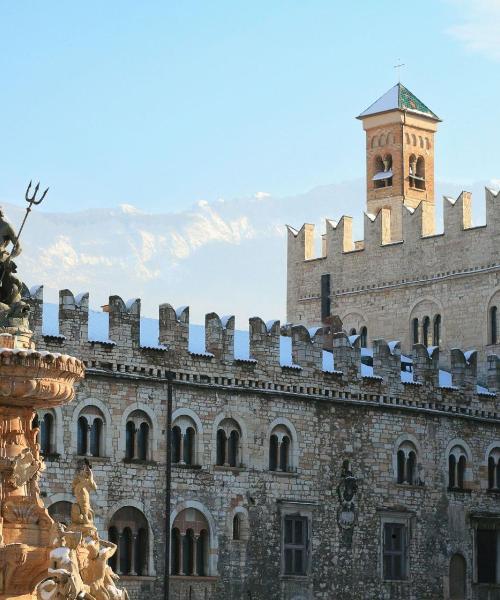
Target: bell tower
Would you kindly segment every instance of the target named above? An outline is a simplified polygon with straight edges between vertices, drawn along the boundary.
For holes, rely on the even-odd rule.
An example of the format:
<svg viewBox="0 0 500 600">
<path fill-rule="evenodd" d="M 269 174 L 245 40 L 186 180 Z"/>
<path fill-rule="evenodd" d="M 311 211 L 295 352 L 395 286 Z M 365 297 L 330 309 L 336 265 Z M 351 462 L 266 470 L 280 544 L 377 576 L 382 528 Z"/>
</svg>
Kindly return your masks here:
<svg viewBox="0 0 500 600">
<path fill-rule="evenodd" d="M 422 203 L 423 220 L 422 235 L 429 235 L 435 232 L 434 166 L 434 136 L 440 119 L 422 102 L 400 83 L 398 83 L 356 118 L 362 121 L 366 136 L 367 212 L 375 215 L 384 208 L 385 229 L 390 232 L 390 241 L 394 242 L 402 240 L 402 215 L 403 205 L 413 209 Z"/>
</svg>

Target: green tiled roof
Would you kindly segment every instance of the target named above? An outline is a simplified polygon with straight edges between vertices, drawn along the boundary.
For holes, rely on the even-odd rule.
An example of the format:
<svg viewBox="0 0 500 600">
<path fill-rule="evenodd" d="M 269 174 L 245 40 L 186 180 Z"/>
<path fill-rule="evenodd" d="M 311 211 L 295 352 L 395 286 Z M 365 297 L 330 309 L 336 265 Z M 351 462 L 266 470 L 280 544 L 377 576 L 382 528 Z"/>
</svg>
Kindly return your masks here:
<svg viewBox="0 0 500 600">
<path fill-rule="evenodd" d="M 393 110 L 400 110 L 413 112 L 425 115 L 433 119 L 440 120 L 429 108 L 401 83 L 398 83 L 376 101 L 357 118 L 360 118 Z"/>
<path fill-rule="evenodd" d="M 428 107 L 411 92 L 403 85 L 400 83 L 398 84 L 399 90 L 399 108 L 403 110 L 411 110 L 420 112 L 428 115 L 434 118 L 438 118 Z"/>
</svg>

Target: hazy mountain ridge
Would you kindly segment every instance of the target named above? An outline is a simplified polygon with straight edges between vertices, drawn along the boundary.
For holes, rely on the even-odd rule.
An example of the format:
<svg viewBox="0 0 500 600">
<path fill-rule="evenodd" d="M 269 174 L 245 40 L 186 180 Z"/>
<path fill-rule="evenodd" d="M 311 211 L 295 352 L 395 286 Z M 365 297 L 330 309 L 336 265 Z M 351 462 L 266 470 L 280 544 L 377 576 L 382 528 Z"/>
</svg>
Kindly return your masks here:
<svg viewBox="0 0 500 600">
<path fill-rule="evenodd" d="M 190 304 L 192 322 L 203 322 L 204 313 L 214 310 L 222 314 L 237 314 L 239 329 L 247 325 L 240 321 L 256 314 L 266 318 L 285 318 L 286 247 L 285 222 L 299 228 L 303 222 L 315 222 L 318 227 L 318 246 L 325 216 L 338 220 L 343 213 L 354 217 L 356 239 L 361 239 L 365 193 L 363 180 L 359 180 L 315 188 L 307 193 L 285 198 L 274 198 L 262 192 L 253 197 L 211 202 L 201 201 L 184 212 L 149 214 L 128 204 L 115 208 L 66 213 L 50 213 L 36 208 L 31 215 L 21 241 L 25 251 L 18 259 L 19 270 L 28 285 L 44 283 L 46 300 L 56 301 L 58 289 L 68 288 L 75 292 L 90 291 L 92 307 L 105 303 L 109 294 L 120 294 L 124 299 L 141 296 L 144 314 L 155 316 L 161 301 L 175 305 Z M 474 211 L 477 224 L 484 221 L 484 183 L 471 186 L 438 184 L 438 194 L 456 197 L 464 187 L 473 191 L 475 199 Z M 24 207 L 5 204 L 6 213 L 16 229 L 22 218 Z M 437 216 L 441 221 L 441 209 L 438 205 Z M 50 195 L 43 209 L 50 207 Z"/>
</svg>

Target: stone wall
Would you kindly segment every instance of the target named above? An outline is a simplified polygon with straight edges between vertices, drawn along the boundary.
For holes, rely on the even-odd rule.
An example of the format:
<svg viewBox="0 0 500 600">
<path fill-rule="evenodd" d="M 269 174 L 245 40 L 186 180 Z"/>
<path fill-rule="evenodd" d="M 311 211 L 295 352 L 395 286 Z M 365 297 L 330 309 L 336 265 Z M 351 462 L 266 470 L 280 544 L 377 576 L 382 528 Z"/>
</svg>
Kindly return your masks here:
<svg viewBox="0 0 500 600">
<path fill-rule="evenodd" d="M 379 340 L 374 349 L 374 375 L 361 377 L 359 340 L 337 335 L 331 342 L 336 371 L 323 372 L 322 356 L 325 343 L 321 330 L 310 332 L 301 326 L 291 328 L 293 367 L 282 367 L 279 360 L 279 322 L 265 324 L 258 318 L 250 320 L 250 361 L 233 359 L 234 319 L 207 314 L 207 353 L 194 355 L 188 352 L 189 310 L 160 306 L 160 339 L 169 346 L 140 348 L 140 301 L 126 304 L 117 297 L 109 298 L 110 340 L 88 343 L 86 332 L 88 302 L 77 301 L 68 290 L 61 292 L 60 329 L 64 336 L 42 336 L 42 289 L 37 289 L 29 300 L 33 307 L 33 327 L 38 333 L 37 348 L 77 355 L 87 365 L 87 378 L 78 388 L 76 400 L 55 413 L 57 452 L 49 457 L 42 487 L 47 505 L 68 499 L 77 458 L 77 422 L 81 411 L 92 405 L 104 417 L 103 456 L 91 458 L 98 488 L 95 500 L 97 526 L 104 535 L 114 514 L 123 507 L 138 508 L 148 521 L 149 539 L 147 575 L 123 577 L 133 600 L 161 597 L 166 533 L 165 492 L 167 373 L 174 373 L 174 418 L 187 414 L 196 425 L 197 464 L 173 466 L 171 521 L 184 510 L 200 510 L 209 526 L 209 572 L 202 577 L 172 576 L 172 594 L 175 599 L 269 600 L 389 598 L 422 599 L 446 598 L 450 556 L 458 551 L 466 557 L 468 597 L 482 600 L 479 586 L 473 582 L 473 516 L 481 512 L 500 517 L 497 493 L 487 490 L 487 451 L 500 445 L 500 412 L 495 394 L 476 392 L 476 356 L 456 352 L 453 364 L 453 387 L 438 388 L 438 351 L 416 346 L 413 383 L 401 383 L 400 346 Z M 385 582 L 381 574 L 381 530 L 383 518 L 400 518 L 409 525 L 408 576 L 404 582 Z M 283 517 L 292 514 L 304 515 L 310 525 L 305 576 L 283 575 Z M 126 419 L 135 411 L 143 411 L 151 424 L 149 460 L 129 461 L 125 454 Z M 225 418 L 237 422 L 241 435 L 238 466 L 215 466 L 217 429 Z M 357 482 L 354 527 L 345 529 L 339 525 L 339 485 L 345 460 Z M 290 468 L 283 472 L 269 470 L 270 434 L 276 426 L 286 427 L 291 439 Z M 397 484 L 396 452 L 406 439 L 417 451 L 419 485 Z M 459 443 L 468 456 L 464 491 L 447 490 L 448 452 Z M 500 389 L 500 371 L 498 358 L 490 358 L 490 388 Z M 242 514 L 244 535 L 238 540 L 231 539 L 234 513 Z"/>
</svg>

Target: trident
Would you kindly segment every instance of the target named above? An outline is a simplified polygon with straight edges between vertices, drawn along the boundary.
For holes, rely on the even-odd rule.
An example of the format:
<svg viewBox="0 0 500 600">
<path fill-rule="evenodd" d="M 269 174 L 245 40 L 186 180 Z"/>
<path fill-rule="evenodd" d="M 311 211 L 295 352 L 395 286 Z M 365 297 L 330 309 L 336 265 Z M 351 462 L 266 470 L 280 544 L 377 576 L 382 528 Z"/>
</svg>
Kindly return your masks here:
<svg viewBox="0 0 500 600">
<path fill-rule="evenodd" d="M 22 231 L 29 214 L 32 209 L 32 205 L 39 205 L 44 199 L 49 189 L 49 188 L 46 189 L 39 200 L 35 200 L 39 189 L 40 183 L 38 182 L 34 189 L 33 195 L 30 199 L 29 194 L 32 184 L 31 180 L 25 194 L 25 199 L 28 203 L 28 207 L 26 209 L 26 213 L 23 220 L 18 233 L 16 237 L 14 248 L 16 247 L 20 237 Z"/>
<path fill-rule="evenodd" d="M 11 260 L 12 256 L 16 249 L 22 232 L 28 216 L 32 209 L 32 205 L 39 205 L 44 199 L 49 189 L 48 187 L 37 201 L 36 197 L 41 183 L 38 182 L 34 189 L 31 198 L 29 194 L 32 184 L 31 180 L 25 194 L 25 199 L 28 203 L 28 207 L 26 209 L 26 213 L 21 224 L 19 231 L 15 239 L 11 253 L 7 259 L 0 277 L 0 288 L 2 285 L 3 281 L 6 270 L 7 263 Z"/>
</svg>

